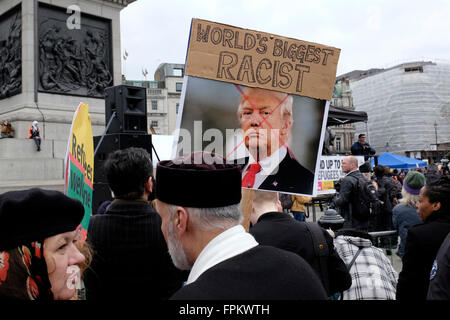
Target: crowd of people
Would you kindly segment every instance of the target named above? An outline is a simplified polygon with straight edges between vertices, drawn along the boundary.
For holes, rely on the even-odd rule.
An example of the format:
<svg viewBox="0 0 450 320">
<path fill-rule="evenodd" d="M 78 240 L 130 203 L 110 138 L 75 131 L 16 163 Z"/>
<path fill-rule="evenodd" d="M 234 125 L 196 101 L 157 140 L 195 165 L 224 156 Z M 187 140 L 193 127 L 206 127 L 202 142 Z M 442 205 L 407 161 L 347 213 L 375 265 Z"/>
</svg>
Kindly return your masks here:
<svg viewBox="0 0 450 320">
<path fill-rule="evenodd" d="M 242 222 L 242 168 L 214 154 L 194 153 L 168 161 L 159 161 L 154 175 L 150 156 L 144 149 L 132 147 L 110 153 L 103 168 L 114 199 L 103 204 L 90 220 L 86 242 L 78 238 L 78 228 L 84 214 L 84 208 L 80 201 L 70 198 L 59 192 L 39 189 L 12 191 L 0 195 L 0 299 L 45 300 L 85 299 L 90 300 L 219 300 L 329 300 L 401 300 L 450 299 L 448 268 L 449 262 L 450 202 L 450 178 L 444 174 L 426 178 L 421 172 L 410 170 L 404 177 L 392 178 L 384 167 L 379 166 L 374 169 L 373 185 L 391 204 L 378 207 L 381 216 L 373 219 L 357 208 L 361 203 L 356 195 L 365 176 L 360 172 L 353 156 L 346 157 L 342 166 L 346 174 L 335 201 L 336 210 L 327 211 L 317 223 L 307 222 L 300 213 L 296 218 L 284 209 L 278 192 L 254 190 L 248 229 Z M 401 239 L 398 255 L 402 257 L 403 269 L 398 275 L 369 231 L 397 229 Z M 304 212 L 303 204 L 311 199 L 299 199 L 294 196 L 288 198 L 294 212 Z M 394 179 L 402 184 L 400 191 L 396 186 Z M 198 162 L 198 158 L 212 160 Z"/>
<path fill-rule="evenodd" d="M 394 282 L 393 291 L 397 300 L 425 300 L 427 297 L 431 299 L 449 299 L 449 278 L 444 279 L 441 274 L 438 281 L 434 280 L 438 270 L 446 275 L 449 260 L 444 261 L 449 254 L 443 251 L 448 249 L 445 239 L 450 231 L 450 177 L 445 170 L 430 169 L 423 173 L 418 169 L 411 169 L 407 172 L 392 171 L 388 167 L 380 165 L 375 166 L 372 174 L 366 175 L 360 172 L 357 159 L 353 156 L 348 156 L 343 160 L 342 169 L 346 176 L 340 181 L 337 194 L 333 201 L 332 207 L 336 208 L 345 220 L 344 228 L 352 228 L 370 235 L 383 232 L 395 231 L 394 235 L 376 239 L 371 239 L 372 245 L 381 248 L 385 248 L 387 254 L 392 254 L 391 249 L 397 247 L 397 241 L 400 237 L 397 254 L 402 260 L 402 268 Z M 374 200 L 369 197 L 370 191 L 375 195 Z M 440 245 L 444 246 L 437 259 Z M 356 247 L 350 255 L 355 255 Z"/>
</svg>

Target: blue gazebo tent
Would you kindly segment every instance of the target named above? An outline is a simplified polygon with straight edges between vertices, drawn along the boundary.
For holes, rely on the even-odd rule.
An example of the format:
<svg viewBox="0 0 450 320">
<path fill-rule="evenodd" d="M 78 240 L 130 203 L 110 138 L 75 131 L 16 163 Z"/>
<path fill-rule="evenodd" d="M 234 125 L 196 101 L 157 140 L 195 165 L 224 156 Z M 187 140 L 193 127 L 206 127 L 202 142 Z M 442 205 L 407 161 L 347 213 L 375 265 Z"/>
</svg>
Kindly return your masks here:
<svg viewBox="0 0 450 320">
<path fill-rule="evenodd" d="M 384 165 L 394 169 L 407 169 L 423 167 L 427 167 L 427 162 L 421 160 L 413 159 L 408 157 L 390 153 L 385 152 L 381 154 L 377 157 L 379 165 Z M 372 158 L 372 165 L 374 165 L 374 161 Z"/>
</svg>

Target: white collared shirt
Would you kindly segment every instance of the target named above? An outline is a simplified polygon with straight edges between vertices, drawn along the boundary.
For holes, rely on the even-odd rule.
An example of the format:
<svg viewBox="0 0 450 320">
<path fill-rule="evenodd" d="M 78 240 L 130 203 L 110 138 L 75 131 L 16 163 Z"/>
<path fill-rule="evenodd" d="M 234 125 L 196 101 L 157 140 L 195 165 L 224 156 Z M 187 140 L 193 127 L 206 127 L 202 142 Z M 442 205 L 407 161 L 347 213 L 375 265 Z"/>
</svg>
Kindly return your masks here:
<svg viewBox="0 0 450 320">
<path fill-rule="evenodd" d="M 237 225 L 221 233 L 211 240 L 202 250 L 196 260 L 192 268 L 186 283 L 187 284 L 194 282 L 204 272 L 219 263 L 244 252 L 258 245 L 258 244 L 252 235 L 246 232 L 242 225 Z"/>
<path fill-rule="evenodd" d="M 259 188 L 259 187 L 269 175 L 271 175 L 278 166 L 281 161 L 283 160 L 287 153 L 287 150 L 285 146 L 282 146 L 275 152 L 269 156 L 258 162 L 261 166 L 261 171 L 255 175 L 255 182 L 252 188 Z M 250 153 L 249 156 L 249 161 L 242 173 L 242 179 L 248 171 L 249 166 L 253 163 L 257 163 Z"/>
</svg>

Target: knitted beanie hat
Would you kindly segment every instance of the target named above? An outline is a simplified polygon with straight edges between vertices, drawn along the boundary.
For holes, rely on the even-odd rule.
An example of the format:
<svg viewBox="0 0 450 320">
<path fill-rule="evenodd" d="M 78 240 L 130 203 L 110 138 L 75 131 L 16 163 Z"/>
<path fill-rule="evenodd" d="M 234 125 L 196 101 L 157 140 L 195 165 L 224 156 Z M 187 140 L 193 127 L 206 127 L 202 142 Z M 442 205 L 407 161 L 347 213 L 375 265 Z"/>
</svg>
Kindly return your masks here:
<svg viewBox="0 0 450 320">
<path fill-rule="evenodd" d="M 418 195 L 420 193 L 420 189 L 424 186 L 425 182 L 425 176 L 421 173 L 417 171 L 409 171 L 404 180 L 403 186 L 406 191 L 414 195 Z"/>
<path fill-rule="evenodd" d="M 59 191 L 45 190 L 37 188 L 27 190 L 11 191 L 0 195 L 0 251 L 11 249 L 20 245 L 35 241 L 41 241 L 48 237 L 65 232 L 74 231 L 81 222 L 84 215 L 84 205 L 78 200 L 70 198 Z"/>
</svg>

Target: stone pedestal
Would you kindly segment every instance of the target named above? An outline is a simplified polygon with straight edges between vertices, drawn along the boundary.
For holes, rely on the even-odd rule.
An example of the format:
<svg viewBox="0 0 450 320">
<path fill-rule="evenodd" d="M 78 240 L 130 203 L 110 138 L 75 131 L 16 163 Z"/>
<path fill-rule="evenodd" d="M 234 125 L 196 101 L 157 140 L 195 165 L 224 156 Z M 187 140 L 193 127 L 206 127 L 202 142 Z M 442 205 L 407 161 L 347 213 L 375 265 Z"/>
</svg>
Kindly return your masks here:
<svg viewBox="0 0 450 320">
<path fill-rule="evenodd" d="M 0 166 L 10 168 L 11 184 L 27 179 L 26 175 L 34 170 L 24 171 L 22 175 L 14 171 L 27 166 L 25 157 L 13 165 L 9 163 L 15 159 L 10 145 L 17 139 L 23 140 L 17 144 L 17 149 L 26 147 L 33 141 L 23 141 L 28 135 L 28 129 L 34 120 L 39 121 L 44 153 L 38 155 L 47 159 L 48 167 L 33 169 L 42 172 L 40 176 L 32 175 L 30 179 L 40 181 L 62 179 L 60 165 L 51 164 L 54 159 L 58 162 L 64 158 L 65 152 L 54 152 L 54 146 L 66 146 L 74 112 L 81 101 L 89 105 L 94 136 L 103 134 L 105 124 L 105 103 L 101 88 L 97 90 L 94 77 L 100 78 L 101 69 L 105 72 L 104 83 L 108 81 L 108 87 L 121 84 L 120 10 L 135 0 L 1 0 L 0 5 L 0 28 L 13 31 L 0 32 L 0 69 L 9 71 L 0 76 L 0 120 L 8 119 L 16 129 L 15 139 L 0 139 L 0 146 L 3 154 L 0 158 Z M 6 52 L 19 43 L 15 60 L 20 61 L 19 72 L 14 73 L 14 69 L 4 67 L 14 65 Z M 21 76 L 20 89 L 2 95 L 8 83 L 7 77 L 14 79 Z M 6 184 L 9 176 L 2 173 L 2 179 Z M 9 19 L 2 26 L 2 20 L 5 16 Z M 52 147 L 52 152 L 47 155 L 48 145 Z M 56 57 L 60 52 L 62 59 Z M 19 28 L 15 28 L 16 24 L 20 24 Z M 110 48 L 104 48 L 106 43 Z"/>
</svg>

